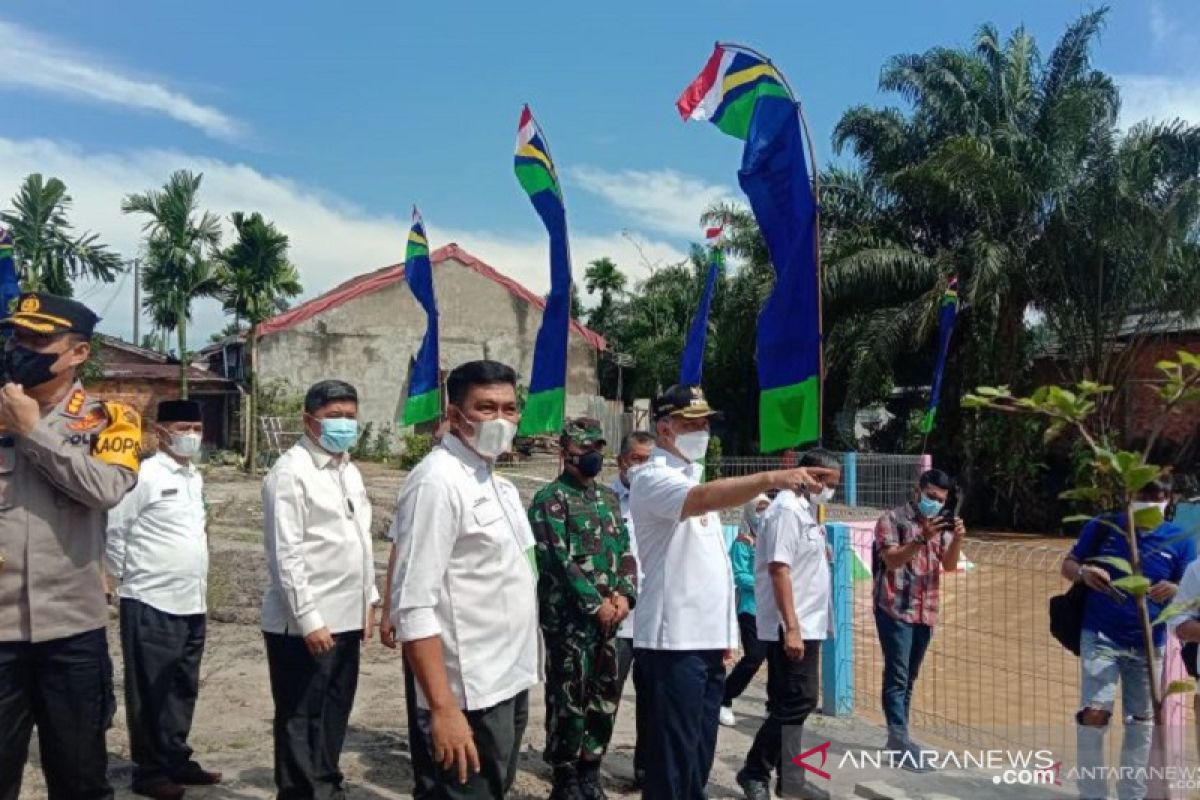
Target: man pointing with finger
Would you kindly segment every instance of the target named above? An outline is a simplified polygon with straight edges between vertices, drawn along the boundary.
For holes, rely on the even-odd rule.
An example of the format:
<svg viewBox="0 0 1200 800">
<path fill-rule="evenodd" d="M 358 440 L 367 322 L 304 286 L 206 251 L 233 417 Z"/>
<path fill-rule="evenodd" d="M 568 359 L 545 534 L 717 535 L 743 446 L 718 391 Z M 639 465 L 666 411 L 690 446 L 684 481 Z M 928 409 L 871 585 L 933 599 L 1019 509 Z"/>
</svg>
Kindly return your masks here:
<svg viewBox="0 0 1200 800">
<path fill-rule="evenodd" d="M 646 758 L 647 772 L 643 794 L 645 800 L 702 800 L 714 759 L 720 706 L 724 691 L 724 657 L 737 645 L 738 633 L 732 571 L 717 510 L 739 506 L 770 490 L 797 489 L 818 484 L 830 471 L 817 468 L 797 468 L 700 483 L 713 412 L 699 386 L 672 386 L 653 402 L 658 445 L 649 462 L 632 473 L 630 505 L 643 575 L 635 626 L 635 659 L 645 667 L 645 683 L 655 688 L 648 696 Z"/>
</svg>

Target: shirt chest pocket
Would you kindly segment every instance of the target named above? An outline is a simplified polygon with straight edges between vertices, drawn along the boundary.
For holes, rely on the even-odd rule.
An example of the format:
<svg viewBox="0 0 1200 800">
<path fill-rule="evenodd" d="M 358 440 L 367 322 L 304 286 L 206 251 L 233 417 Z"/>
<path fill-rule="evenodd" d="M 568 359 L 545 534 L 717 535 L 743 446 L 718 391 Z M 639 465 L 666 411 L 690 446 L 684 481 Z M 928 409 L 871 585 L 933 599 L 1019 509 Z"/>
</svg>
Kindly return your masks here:
<svg viewBox="0 0 1200 800">
<path fill-rule="evenodd" d="M 499 548 L 503 543 L 503 537 L 508 536 L 507 527 L 504 523 L 504 510 L 494 498 L 484 496 L 475 500 L 468 515 L 469 525 L 467 532 L 470 539 L 474 540 L 484 547 L 490 549 Z"/>
</svg>

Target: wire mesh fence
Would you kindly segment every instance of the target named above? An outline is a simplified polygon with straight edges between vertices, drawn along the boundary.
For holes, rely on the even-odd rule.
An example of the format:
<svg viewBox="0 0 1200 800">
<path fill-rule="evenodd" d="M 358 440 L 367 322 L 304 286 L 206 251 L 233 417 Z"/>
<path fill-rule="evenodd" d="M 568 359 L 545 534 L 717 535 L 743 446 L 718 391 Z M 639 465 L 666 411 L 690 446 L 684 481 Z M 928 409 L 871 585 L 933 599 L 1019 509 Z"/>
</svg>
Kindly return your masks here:
<svg viewBox="0 0 1200 800">
<path fill-rule="evenodd" d="M 1049 635 L 1048 600 L 1067 589 L 1059 568 L 1070 542 L 1055 543 L 967 538 L 958 570 L 942 574 L 939 618 L 911 700 L 910 727 L 915 737 L 945 747 L 1049 751 L 1065 765 L 1077 763 L 1075 714 L 1080 704 L 1080 662 Z M 873 533 L 868 525 L 855 525 L 836 556 L 859 561 L 852 587 L 853 654 L 837 666 L 852 673 L 855 713 L 882 722 L 882 677 L 884 665 L 878 640 L 873 599 L 870 554 Z M 1194 716 L 1191 696 L 1174 696 L 1167 701 L 1165 734 L 1168 763 L 1193 768 L 1197 766 Z M 1105 746 L 1108 765 L 1119 765 L 1123 718 L 1119 690 Z M 1172 638 L 1167 649 L 1168 680 L 1182 672 L 1177 643 Z"/>
<path fill-rule="evenodd" d="M 911 498 L 914 485 L 922 471 L 930 467 L 929 456 L 915 455 L 848 452 L 834 454 L 841 460 L 843 469 L 842 478 L 832 503 L 845 508 L 886 509 L 901 505 Z M 714 467 L 718 477 L 743 476 L 763 471 L 794 467 L 798 461 L 795 453 L 781 456 L 732 457 L 722 458 Z"/>
</svg>

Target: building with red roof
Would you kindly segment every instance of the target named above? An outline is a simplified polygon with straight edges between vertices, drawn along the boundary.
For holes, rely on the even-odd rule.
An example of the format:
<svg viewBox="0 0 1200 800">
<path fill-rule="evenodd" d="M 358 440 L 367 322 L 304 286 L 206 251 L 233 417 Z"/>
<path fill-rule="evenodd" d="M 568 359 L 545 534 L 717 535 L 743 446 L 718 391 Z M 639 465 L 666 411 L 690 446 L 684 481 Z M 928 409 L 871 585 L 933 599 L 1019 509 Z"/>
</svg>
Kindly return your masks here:
<svg viewBox="0 0 1200 800">
<path fill-rule="evenodd" d="M 405 282 L 402 263 L 358 276 L 260 325 L 259 376 L 264 381 L 284 381 L 298 393 L 319 380 L 332 378 L 350 381 L 360 392 L 360 420 L 373 423 L 376 430 L 386 424 L 394 429 L 403 409 L 410 359 L 415 356 L 425 330 L 425 316 Z M 454 243 L 431 252 L 440 323 L 440 361 L 444 372 L 465 361 L 487 358 L 511 365 L 526 384 L 530 375 L 536 336 L 541 323 L 544 299 Z M 589 399 L 598 394 L 597 361 L 605 345 L 603 337 L 573 319 L 569 333 L 567 391 L 567 414 L 584 413 Z"/>
</svg>

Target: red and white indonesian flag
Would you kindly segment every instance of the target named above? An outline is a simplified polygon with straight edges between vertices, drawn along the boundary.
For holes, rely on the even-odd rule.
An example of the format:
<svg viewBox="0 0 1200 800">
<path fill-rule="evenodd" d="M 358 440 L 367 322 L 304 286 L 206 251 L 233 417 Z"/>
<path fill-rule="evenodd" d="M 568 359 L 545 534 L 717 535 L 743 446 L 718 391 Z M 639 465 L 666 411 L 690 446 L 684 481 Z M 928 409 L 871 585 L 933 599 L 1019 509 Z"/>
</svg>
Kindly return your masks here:
<svg viewBox="0 0 1200 800">
<path fill-rule="evenodd" d="M 724 92 L 725 77 L 731 66 L 736 53 L 717 45 L 702 71 L 680 96 L 676 104 L 682 118 L 697 121 L 710 121 L 721 102 Z"/>
</svg>

